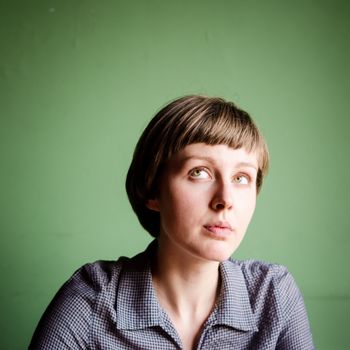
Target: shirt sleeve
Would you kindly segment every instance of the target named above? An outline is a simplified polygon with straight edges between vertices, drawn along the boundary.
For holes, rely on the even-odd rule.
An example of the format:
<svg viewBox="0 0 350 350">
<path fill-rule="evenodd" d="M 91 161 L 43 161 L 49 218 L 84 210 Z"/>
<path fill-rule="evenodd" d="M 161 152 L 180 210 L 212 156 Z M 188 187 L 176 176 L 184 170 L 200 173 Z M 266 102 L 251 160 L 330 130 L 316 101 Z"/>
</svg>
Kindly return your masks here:
<svg viewBox="0 0 350 350">
<path fill-rule="evenodd" d="M 93 278 L 91 271 L 91 265 L 87 264 L 81 268 L 63 285 L 49 305 L 42 317 L 35 331 L 29 347 L 30 350 L 84 349 L 88 349 L 89 343 L 89 335 L 93 309 L 96 297 L 96 291 L 94 287 Z"/>
<path fill-rule="evenodd" d="M 279 337 L 276 349 L 279 350 L 297 350 L 301 349 L 306 350 L 313 350 L 315 349 L 312 338 L 310 326 L 302 295 L 298 287 L 291 274 L 286 270 L 279 280 L 278 288 L 281 302 L 285 316 L 283 327 Z"/>
</svg>

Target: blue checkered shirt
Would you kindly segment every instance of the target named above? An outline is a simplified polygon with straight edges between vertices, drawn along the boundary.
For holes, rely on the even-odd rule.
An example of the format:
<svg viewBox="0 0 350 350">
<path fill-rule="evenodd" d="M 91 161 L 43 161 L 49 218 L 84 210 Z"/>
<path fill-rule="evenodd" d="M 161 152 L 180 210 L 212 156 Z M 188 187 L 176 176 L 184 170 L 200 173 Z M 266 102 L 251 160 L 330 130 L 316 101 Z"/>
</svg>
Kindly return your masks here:
<svg viewBox="0 0 350 350">
<path fill-rule="evenodd" d="M 45 312 L 33 336 L 29 349 L 51 350 L 64 349 L 118 350 L 129 349 L 147 349 L 154 350 L 183 349 L 180 339 L 169 317 L 158 302 L 152 282 L 150 263 L 151 257 L 157 247 L 154 241 L 146 251 L 130 259 L 124 257 L 112 262 L 101 261 L 83 266 L 63 285 Z M 253 261 L 238 261 L 230 259 L 220 264 L 222 287 L 221 294 L 216 306 L 204 324 L 196 349 L 204 349 L 266 350 L 271 349 L 305 350 L 314 349 L 308 320 L 302 296 L 291 275 L 284 266 Z"/>
</svg>

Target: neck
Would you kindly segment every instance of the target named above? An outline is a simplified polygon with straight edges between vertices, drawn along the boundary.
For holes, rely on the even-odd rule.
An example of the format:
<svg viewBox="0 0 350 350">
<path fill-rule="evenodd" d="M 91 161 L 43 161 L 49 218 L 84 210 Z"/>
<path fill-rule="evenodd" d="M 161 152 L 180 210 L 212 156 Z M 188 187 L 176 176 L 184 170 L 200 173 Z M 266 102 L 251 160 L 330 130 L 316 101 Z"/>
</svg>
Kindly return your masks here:
<svg viewBox="0 0 350 350">
<path fill-rule="evenodd" d="M 153 264 L 152 272 L 154 285 L 156 290 L 159 301 L 163 308 L 175 315 L 182 318 L 188 318 L 207 317 L 214 306 L 217 299 L 220 285 L 219 280 L 219 263 L 214 261 L 208 261 L 184 254 L 179 251 L 169 250 L 158 240 L 158 249 L 156 258 Z"/>
</svg>

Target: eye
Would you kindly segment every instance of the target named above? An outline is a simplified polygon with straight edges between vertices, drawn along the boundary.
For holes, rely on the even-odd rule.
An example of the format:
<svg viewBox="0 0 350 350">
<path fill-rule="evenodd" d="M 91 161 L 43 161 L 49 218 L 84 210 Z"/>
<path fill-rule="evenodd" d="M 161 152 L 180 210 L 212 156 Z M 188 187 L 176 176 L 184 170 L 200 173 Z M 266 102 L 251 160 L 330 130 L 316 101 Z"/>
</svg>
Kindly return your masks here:
<svg viewBox="0 0 350 350">
<path fill-rule="evenodd" d="M 209 179 L 210 177 L 208 171 L 203 168 L 196 168 L 192 170 L 191 170 L 189 174 L 190 176 L 191 177 L 195 179 Z"/>
<path fill-rule="evenodd" d="M 237 183 L 238 184 L 246 185 L 249 184 L 250 180 L 248 176 L 246 175 L 235 175 L 233 178 L 233 182 Z"/>
</svg>

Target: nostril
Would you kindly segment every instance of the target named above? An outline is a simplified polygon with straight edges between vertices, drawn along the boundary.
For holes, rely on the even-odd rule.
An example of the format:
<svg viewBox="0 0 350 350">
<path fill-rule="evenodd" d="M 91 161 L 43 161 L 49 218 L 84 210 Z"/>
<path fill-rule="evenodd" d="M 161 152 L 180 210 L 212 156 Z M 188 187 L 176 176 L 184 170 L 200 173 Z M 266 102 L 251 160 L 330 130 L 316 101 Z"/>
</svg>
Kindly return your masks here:
<svg viewBox="0 0 350 350">
<path fill-rule="evenodd" d="M 217 203 L 215 207 L 216 207 L 217 210 L 220 210 L 225 208 L 225 205 L 222 203 Z"/>
<path fill-rule="evenodd" d="M 229 199 L 225 200 L 224 198 L 216 198 L 210 204 L 213 210 L 217 210 L 218 211 L 226 209 L 231 209 L 233 205 L 232 201 Z"/>
</svg>

